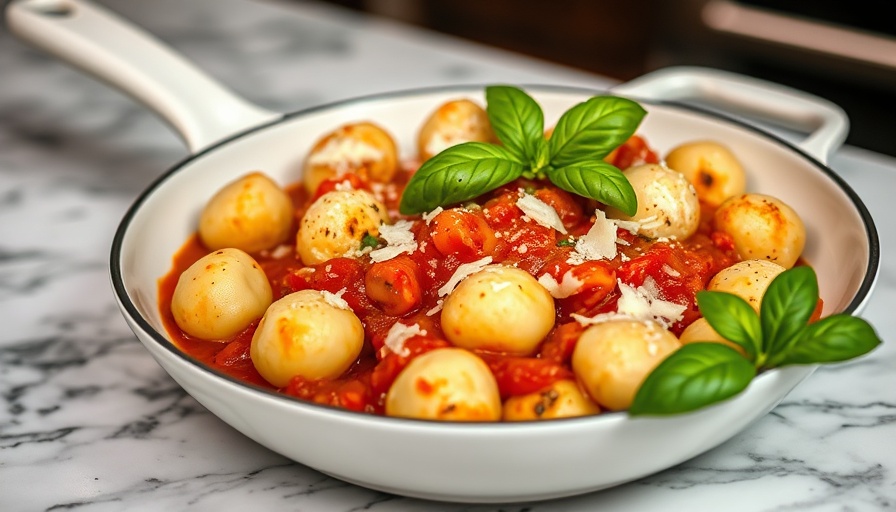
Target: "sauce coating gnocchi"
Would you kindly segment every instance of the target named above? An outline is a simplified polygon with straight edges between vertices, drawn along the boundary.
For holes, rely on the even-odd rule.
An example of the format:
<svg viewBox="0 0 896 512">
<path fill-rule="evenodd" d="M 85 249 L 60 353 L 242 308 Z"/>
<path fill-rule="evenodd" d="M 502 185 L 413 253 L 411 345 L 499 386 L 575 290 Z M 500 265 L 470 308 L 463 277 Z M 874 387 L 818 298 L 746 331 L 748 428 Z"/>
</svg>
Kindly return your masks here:
<svg viewBox="0 0 896 512">
<path fill-rule="evenodd" d="M 250 255 L 238 249 L 228 248 L 215 251 L 201 258 L 180 274 L 172 294 L 170 309 L 178 326 L 189 335 L 208 340 L 224 339 L 232 336 L 243 330 L 263 314 L 272 301 L 272 291 L 264 271 Z"/>
<path fill-rule="evenodd" d="M 367 121 L 341 125 L 311 144 L 302 175 L 284 189 L 258 172 L 224 186 L 208 203 L 195 235 L 176 256 L 171 272 L 160 282 L 160 305 L 170 336 L 182 350 L 230 375 L 301 399 L 370 414 L 441 421 L 538 421 L 626 410 L 647 374 L 685 343 L 717 342 L 740 348 L 719 336 L 699 313 L 695 294 L 706 289 L 737 294 L 758 310 L 769 282 L 787 267 L 799 264 L 806 234 L 798 215 L 780 199 L 744 192 L 744 171 L 733 150 L 716 141 L 697 140 L 670 149 L 664 166 L 644 136 L 634 135 L 605 159 L 622 170 L 637 194 L 638 208 L 633 216 L 563 190 L 545 179 L 521 177 L 481 196 L 416 215 L 398 214 L 402 191 L 421 163 L 442 147 L 462 141 L 495 141 L 486 111 L 470 100 L 440 104 L 420 128 L 412 155 L 400 160 L 394 140 L 382 127 Z M 244 233 L 228 227 L 229 217 L 250 228 Z"/>
<path fill-rule="evenodd" d="M 355 361 L 361 351 L 364 340 L 364 329 L 359 319 L 343 301 L 332 294 L 315 290 L 303 290 L 288 295 L 271 304 L 262 318 L 252 338 L 250 349 L 250 355 L 255 368 L 267 381 L 276 386 L 285 386 L 295 375 L 310 379 L 323 379 L 339 377 Z"/>
<path fill-rule="evenodd" d="M 390 416 L 453 421 L 497 421 L 501 416 L 501 400 L 495 379 L 485 362 L 467 350 L 456 348 L 441 348 L 426 353 L 414 359 L 396 378 L 385 398 L 385 413 Z"/>
</svg>

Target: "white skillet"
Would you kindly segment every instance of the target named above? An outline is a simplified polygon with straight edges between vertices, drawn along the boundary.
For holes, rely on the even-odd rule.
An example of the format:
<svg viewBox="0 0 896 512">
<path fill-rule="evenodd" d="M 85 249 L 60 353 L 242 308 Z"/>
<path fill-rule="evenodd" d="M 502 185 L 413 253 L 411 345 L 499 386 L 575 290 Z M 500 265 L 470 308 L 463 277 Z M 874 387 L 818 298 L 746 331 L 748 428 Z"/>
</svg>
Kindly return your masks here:
<svg viewBox="0 0 896 512">
<path fill-rule="evenodd" d="M 250 104 L 218 84 L 150 36 L 103 9 L 80 0 L 14 0 L 6 6 L 6 21 L 15 35 L 124 90 L 159 114 L 182 136 L 192 155 L 162 176 L 137 198 L 116 232 L 111 254 L 111 280 L 123 315 L 139 339 L 161 366 L 189 393 L 220 418 L 254 440 L 290 458 L 338 478 L 372 488 L 410 496 L 466 502 L 527 501 L 572 495 L 614 486 L 667 468 L 718 446 L 770 411 L 794 386 L 811 374 L 813 367 L 793 367 L 764 373 L 736 398 L 695 413 L 666 418 L 630 418 L 623 412 L 594 417 L 515 424 L 450 424 L 369 416 L 308 403 L 242 384 L 182 354 L 167 338 L 157 306 L 157 280 L 169 270 L 172 256 L 194 231 L 202 205 L 219 187 L 249 170 L 262 169 L 284 184 L 300 180 L 300 164 L 314 140 L 344 122 L 373 119 L 391 131 L 408 157 L 419 125 L 435 105 L 461 95 L 484 101 L 482 87 L 456 87 L 402 92 L 356 99 L 288 114 L 275 113 Z M 748 189 L 780 197 L 799 212 L 807 225 L 808 242 L 804 255 L 817 271 L 826 314 L 841 311 L 859 313 L 869 297 L 878 274 L 879 244 L 873 221 L 858 196 L 823 162 L 844 141 L 849 125 L 843 110 L 825 100 L 773 84 L 703 68 L 668 68 L 616 87 L 609 92 L 639 99 L 649 112 L 639 132 L 662 153 L 685 140 L 708 138 L 724 141 L 739 156 L 748 172 Z M 572 104 L 604 92 L 560 87 L 525 86 L 545 109 L 547 126 Z M 720 109 L 809 133 L 794 145 L 756 128 L 720 115 L 667 101 L 698 99 Z"/>
</svg>

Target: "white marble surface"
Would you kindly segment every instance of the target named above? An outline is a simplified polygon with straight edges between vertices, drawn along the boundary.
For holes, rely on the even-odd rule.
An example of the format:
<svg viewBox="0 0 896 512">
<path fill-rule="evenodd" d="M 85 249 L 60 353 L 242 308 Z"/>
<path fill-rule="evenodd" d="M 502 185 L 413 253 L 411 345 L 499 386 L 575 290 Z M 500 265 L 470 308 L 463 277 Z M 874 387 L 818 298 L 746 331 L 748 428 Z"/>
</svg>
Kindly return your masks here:
<svg viewBox="0 0 896 512">
<path fill-rule="evenodd" d="M 118 313 L 109 285 L 108 257 L 112 234 L 126 208 L 144 187 L 187 153 L 175 135 L 152 114 L 122 95 L 13 40 L 6 32 L 0 34 L 0 427 L 0 511 L 314 510 L 559 511 L 578 510 L 875 511 L 896 508 L 896 353 L 890 340 L 896 328 L 891 306 L 896 300 L 896 263 L 888 258 L 895 243 L 896 160 L 845 146 L 830 163 L 858 191 L 877 221 L 884 257 L 879 285 L 865 313 L 887 343 L 867 358 L 817 371 L 768 416 L 715 450 L 662 473 L 608 491 L 555 501 L 494 507 L 434 503 L 388 495 L 345 484 L 287 460 L 250 441 L 207 412 L 173 382 L 138 343 Z M 360 17 L 312 3 L 283 5 L 242 0 L 109 0 L 104 3 L 153 32 L 243 96 L 267 108 L 285 111 L 368 93 L 456 82 L 564 83 L 606 85 L 605 79 Z"/>
</svg>

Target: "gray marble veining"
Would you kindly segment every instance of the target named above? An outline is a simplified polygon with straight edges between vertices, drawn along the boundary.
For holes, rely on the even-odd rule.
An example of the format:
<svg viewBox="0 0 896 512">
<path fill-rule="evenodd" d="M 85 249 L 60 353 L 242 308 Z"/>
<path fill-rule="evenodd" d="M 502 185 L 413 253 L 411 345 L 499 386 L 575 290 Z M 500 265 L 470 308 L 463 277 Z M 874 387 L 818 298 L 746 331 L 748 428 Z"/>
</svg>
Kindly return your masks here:
<svg viewBox="0 0 896 512">
<path fill-rule="evenodd" d="M 23 45 L 0 32 L 0 432 L 0 510 L 156 511 L 160 510 L 471 511 L 492 510 L 550 512 L 577 510 L 877 511 L 896 508 L 896 353 L 889 339 L 895 331 L 896 264 L 888 258 L 896 243 L 892 191 L 896 189 L 896 160 L 846 146 L 830 162 L 859 193 L 877 221 L 884 253 L 880 282 L 864 315 L 876 326 L 887 343 L 868 358 L 818 370 L 768 416 L 717 449 L 671 469 L 630 484 L 594 494 L 547 502 L 496 507 L 432 503 L 374 492 L 335 480 L 264 449 L 211 415 L 173 382 L 136 340 L 117 311 L 108 281 L 108 257 L 112 236 L 125 210 L 141 190 L 187 153 L 178 138 L 152 114 L 128 98 Z M 602 87 L 609 83 L 603 78 L 362 17 L 309 2 L 281 4 L 234 0 L 107 0 L 105 4 L 147 28 L 243 96 L 266 108 L 288 111 L 355 96 L 391 90 L 459 82 L 564 83 Z"/>
</svg>

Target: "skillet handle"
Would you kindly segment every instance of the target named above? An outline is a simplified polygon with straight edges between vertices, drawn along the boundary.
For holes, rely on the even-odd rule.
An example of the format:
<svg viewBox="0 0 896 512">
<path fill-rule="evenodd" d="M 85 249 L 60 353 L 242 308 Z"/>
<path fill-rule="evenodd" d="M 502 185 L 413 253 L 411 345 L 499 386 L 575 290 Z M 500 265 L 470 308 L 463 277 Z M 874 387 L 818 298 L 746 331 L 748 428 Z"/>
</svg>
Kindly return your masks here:
<svg viewBox="0 0 896 512">
<path fill-rule="evenodd" d="M 6 7 L 5 18 L 11 32 L 19 38 L 104 81 L 131 95 L 157 113 L 176 130 L 193 153 L 239 131 L 279 118 L 281 114 L 259 108 L 238 97 L 149 34 L 107 10 L 83 0 L 14 0 Z"/>
<path fill-rule="evenodd" d="M 613 93 L 648 100 L 670 100 L 674 101 L 699 100 L 713 107 L 717 107 L 725 111 L 800 132 L 808 135 L 796 145 L 825 164 L 835 150 L 844 143 L 849 127 L 849 121 L 845 112 L 837 105 L 825 99 L 778 84 L 741 75 L 708 68 L 682 66 L 661 69 L 612 88 Z"/>
</svg>

